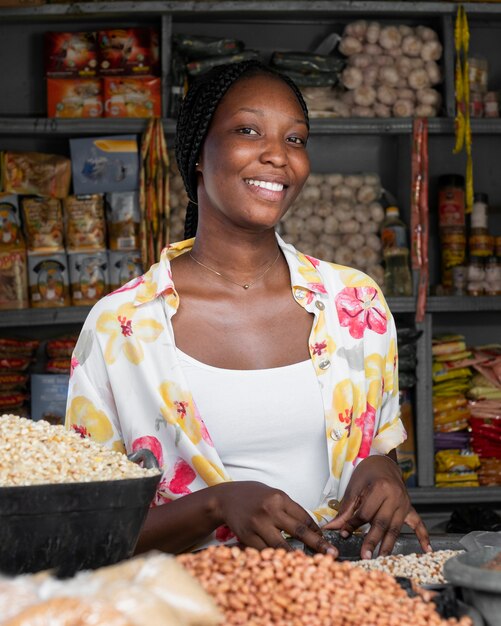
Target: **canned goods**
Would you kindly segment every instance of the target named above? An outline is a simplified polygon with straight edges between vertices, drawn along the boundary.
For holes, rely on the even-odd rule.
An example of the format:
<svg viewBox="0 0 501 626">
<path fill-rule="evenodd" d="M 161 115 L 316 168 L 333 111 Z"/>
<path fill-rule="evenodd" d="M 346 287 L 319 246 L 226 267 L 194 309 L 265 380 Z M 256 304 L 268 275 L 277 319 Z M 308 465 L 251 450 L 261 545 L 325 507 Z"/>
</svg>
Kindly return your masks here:
<svg viewBox="0 0 501 626">
<path fill-rule="evenodd" d="M 439 227 L 458 226 L 465 226 L 465 204 L 464 177 L 456 174 L 445 175 L 440 176 L 438 182 L 439 187 L 438 200 Z"/>
</svg>

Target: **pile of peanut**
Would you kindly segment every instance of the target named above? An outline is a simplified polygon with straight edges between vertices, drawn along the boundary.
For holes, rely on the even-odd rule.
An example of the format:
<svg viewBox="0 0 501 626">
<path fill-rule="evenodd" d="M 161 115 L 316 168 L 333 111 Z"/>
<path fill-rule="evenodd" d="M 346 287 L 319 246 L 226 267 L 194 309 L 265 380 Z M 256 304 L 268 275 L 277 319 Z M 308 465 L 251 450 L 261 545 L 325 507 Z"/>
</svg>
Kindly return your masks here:
<svg viewBox="0 0 501 626">
<path fill-rule="evenodd" d="M 471 626 L 471 620 L 467 618 L 443 620 L 434 610 L 434 605 L 419 595 L 410 599 L 392 576 L 379 571 L 367 572 L 349 563 L 336 562 L 331 556 L 318 554 L 309 556 L 302 552 L 268 548 L 261 551 L 220 546 L 209 548 L 200 552 L 182 555 L 177 558 L 201 583 L 225 614 L 225 625 L 268 626 L 362 626 L 368 625 L 393 626 Z"/>
<path fill-rule="evenodd" d="M 457 555 L 460 551 L 450 550 L 438 550 L 430 553 L 415 553 L 407 555 L 391 555 L 368 560 L 357 561 L 356 565 L 370 571 L 376 570 L 385 572 L 395 576 L 403 576 L 411 579 L 422 585 L 427 584 L 440 584 L 446 582 L 443 573 L 443 565 L 448 559 Z"/>
</svg>

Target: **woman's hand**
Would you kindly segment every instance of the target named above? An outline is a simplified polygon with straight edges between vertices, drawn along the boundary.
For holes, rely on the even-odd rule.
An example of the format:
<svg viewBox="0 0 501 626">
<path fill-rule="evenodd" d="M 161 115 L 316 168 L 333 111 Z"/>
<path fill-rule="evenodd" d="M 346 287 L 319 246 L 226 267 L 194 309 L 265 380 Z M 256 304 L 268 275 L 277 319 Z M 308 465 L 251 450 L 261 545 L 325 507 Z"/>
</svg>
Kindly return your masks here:
<svg viewBox="0 0 501 626">
<path fill-rule="evenodd" d="M 362 461 L 355 469 L 347 487 L 338 515 L 333 521 L 324 526 L 324 530 L 331 529 L 340 531 L 343 536 L 347 536 L 364 524 L 369 523 L 371 527 L 364 539 L 361 550 L 361 558 L 371 558 L 377 545 L 381 542 L 379 555 L 384 556 L 390 554 L 403 524 L 408 524 L 414 531 L 424 551 L 431 551 L 430 541 L 426 527 L 412 505 L 398 465 L 387 456 L 370 456 Z"/>
<path fill-rule="evenodd" d="M 291 546 L 284 539 L 282 531 L 297 539 L 313 550 L 322 553 L 327 553 L 337 556 L 338 552 L 322 535 L 321 530 L 306 511 L 283 492 L 259 482 L 249 481 L 239 481 L 219 485 L 212 489 L 217 490 L 217 517 L 232 530 L 241 542 L 247 546 L 262 549 L 268 547 L 291 550 Z"/>
</svg>

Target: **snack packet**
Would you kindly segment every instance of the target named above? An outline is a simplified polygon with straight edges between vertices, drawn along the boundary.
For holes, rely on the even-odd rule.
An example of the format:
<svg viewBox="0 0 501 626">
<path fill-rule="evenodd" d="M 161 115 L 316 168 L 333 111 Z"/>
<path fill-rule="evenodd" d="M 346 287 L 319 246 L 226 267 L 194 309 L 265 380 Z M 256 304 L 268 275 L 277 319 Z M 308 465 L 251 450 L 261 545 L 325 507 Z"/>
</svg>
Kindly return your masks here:
<svg viewBox="0 0 501 626">
<path fill-rule="evenodd" d="M 64 207 L 66 219 L 66 236 L 67 250 L 70 252 L 79 252 L 93 250 L 103 250 L 106 246 L 106 241 L 103 197 L 100 193 L 91 195 L 71 196 L 64 199 Z"/>
<path fill-rule="evenodd" d="M 48 253 L 64 251 L 63 230 L 63 218 L 60 200 L 55 198 L 41 197 L 28 197 L 22 199 L 22 208 L 27 239 L 27 243 L 28 251 L 39 253 Z"/>
</svg>

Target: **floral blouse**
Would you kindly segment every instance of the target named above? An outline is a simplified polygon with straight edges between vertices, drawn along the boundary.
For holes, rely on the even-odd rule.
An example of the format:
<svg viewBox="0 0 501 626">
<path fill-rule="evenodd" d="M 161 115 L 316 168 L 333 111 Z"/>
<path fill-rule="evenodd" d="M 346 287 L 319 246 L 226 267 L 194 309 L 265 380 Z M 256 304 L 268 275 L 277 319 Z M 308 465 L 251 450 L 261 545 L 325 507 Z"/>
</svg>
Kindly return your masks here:
<svg viewBox="0 0 501 626">
<path fill-rule="evenodd" d="M 96 304 L 86 320 L 73 355 L 66 419 L 67 427 L 117 450 L 130 452 L 146 447 L 154 453 L 164 473 L 153 504 L 160 505 L 196 491 L 231 479 L 222 462 L 194 402 L 178 360 L 171 320 L 180 303 L 172 278 L 170 260 L 192 249 L 194 238 L 171 245 L 163 250 L 160 260 L 144 275 L 131 281 Z M 300 253 L 277 235 L 277 240 L 289 266 L 292 296 L 298 304 L 314 315 L 309 342 L 310 354 L 317 374 L 325 408 L 325 429 L 330 475 L 314 513 L 320 525 L 332 520 L 356 465 L 370 454 L 386 454 L 405 440 L 406 434 L 399 416 L 396 334 L 393 318 L 377 284 L 358 270 L 321 261 Z M 225 541 L 232 537 L 228 529 L 222 526 L 214 534 L 213 540 Z"/>
</svg>

